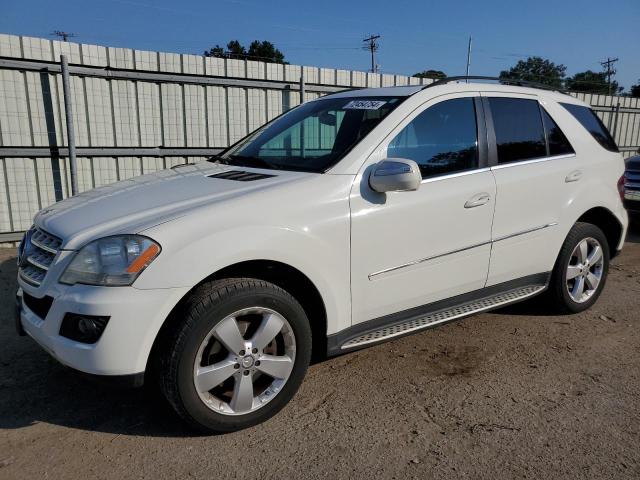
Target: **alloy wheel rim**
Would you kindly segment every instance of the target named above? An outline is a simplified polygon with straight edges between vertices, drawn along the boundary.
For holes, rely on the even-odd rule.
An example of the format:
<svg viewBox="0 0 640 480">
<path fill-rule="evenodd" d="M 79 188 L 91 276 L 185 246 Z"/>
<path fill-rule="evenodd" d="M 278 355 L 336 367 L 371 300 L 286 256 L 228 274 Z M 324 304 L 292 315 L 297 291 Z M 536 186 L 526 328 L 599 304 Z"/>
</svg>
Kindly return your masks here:
<svg viewBox="0 0 640 480">
<path fill-rule="evenodd" d="M 602 280 L 604 269 L 604 255 L 602 247 L 598 240 L 589 237 L 582 240 L 577 244 L 572 253 L 567 267 L 566 276 L 566 288 L 572 300 L 577 303 L 583 303 L 589 300 L 599 288 Z"/>
<path fill-rule="evenodd" d="M 234 312 L 215 325 L 205 337 L 199 348 L 194 362 L 193 379 L 196 391 L 203 402 L 208 408 L 225 415 L 244 415 L 260 409 L 278 395 L 289 378 L 295 362 L 296 347 L 295 336 L 289 323 L 279 312 L 263 307 L 251 307 Z"/>
</svg>

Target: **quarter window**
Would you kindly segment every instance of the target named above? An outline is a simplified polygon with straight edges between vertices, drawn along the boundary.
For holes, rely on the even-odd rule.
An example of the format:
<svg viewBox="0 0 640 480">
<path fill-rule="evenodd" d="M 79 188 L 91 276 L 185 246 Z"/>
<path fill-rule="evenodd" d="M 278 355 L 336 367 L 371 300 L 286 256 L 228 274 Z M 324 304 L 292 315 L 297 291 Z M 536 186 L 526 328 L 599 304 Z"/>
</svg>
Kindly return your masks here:
<svg viewBox="0 0 640 480">
<path fill-rule="evenodd" d="M 407 125 L 389 144 L 387 155 L 391 158 L 402 158 L 414 160 L 418 165 L 424 178 L 478 168 L 477 129 L 476 116 L 473 98 L 460 98 L 441 102 L 425 110 Z"/>
<path fill-rule="evenodd" d="M 489 100 L 495 131 L 499 164 L 546 156 L 546 146 L 544 130 L 537 100 L 513 98 L 494 97 Z"/>
<path fill-rule="evenodd" d="M 541 107 L 544 125 L 547 136 L 549 151 L 549 155 L 553 156 L 556 155 L 568 154 L 575 153 L 567 138 L 559 127 L 543 107 Z"/>
<path fill-rule="evenodd" d="M 618 152 L 618 148 L 614 140 L 607 129 L 602 122 L 590 108 L 575 104 L 559 103 L 568 111 L 581 123 L 584 128 L 590 132 L 593 137 L 597 140 L 600 145 L 606 149 L 614 152 Z"/>
</svg>

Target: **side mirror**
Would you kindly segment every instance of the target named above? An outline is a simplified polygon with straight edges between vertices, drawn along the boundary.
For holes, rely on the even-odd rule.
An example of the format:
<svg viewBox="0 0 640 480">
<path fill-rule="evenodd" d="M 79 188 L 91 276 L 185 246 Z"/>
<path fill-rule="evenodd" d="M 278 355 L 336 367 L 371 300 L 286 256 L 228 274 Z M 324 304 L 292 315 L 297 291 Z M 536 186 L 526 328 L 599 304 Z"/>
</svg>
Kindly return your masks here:
<svg viewBox="0 0 640 480">
<path fill-rule="evenodd" d="M 372 189 L 377 192 L 382 193 L 393 191 L 414 191 L 418 189 L 422 181 L 422 177 L 418 166 L 416 162 L 412 160 L 399 158 L 390 158 L 381 161 L 374 166 L 369 178 L 369 184 Z"/>
</svg>

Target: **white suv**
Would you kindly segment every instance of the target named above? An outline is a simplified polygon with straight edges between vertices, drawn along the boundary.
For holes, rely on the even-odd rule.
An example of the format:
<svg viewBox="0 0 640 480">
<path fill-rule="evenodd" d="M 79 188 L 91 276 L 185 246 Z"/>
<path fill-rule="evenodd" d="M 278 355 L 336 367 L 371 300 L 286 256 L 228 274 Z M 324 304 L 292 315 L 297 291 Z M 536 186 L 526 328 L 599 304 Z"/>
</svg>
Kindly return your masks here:
<svg viewBox="0 0 640 480">
<path fill-rule="evenodd" d="M 564 311 L 577 312 L 592 306 L 604 287 L 610 260 L 622 247 L 628 220 L 622 202 L 624 162 L 605 127 L 585 104 L 563 93 L 505 84 L 442 82 L 431 85 L 345 91 L 306 103 L 275 119 L 208 162 L 184 166 L 120 182 L 64 200 L 38 213 L 20 248 L 17 325 L 62 363 L 83 372 L 138 384 L 153 377 L 180 416 L 195 427 L 211 431 L 232 431 L 264 421 L 283 407 L 297 391 L 311 358 L 339 354 L 528 298 L 546 291 L 546 301 Z"/>
</svg>

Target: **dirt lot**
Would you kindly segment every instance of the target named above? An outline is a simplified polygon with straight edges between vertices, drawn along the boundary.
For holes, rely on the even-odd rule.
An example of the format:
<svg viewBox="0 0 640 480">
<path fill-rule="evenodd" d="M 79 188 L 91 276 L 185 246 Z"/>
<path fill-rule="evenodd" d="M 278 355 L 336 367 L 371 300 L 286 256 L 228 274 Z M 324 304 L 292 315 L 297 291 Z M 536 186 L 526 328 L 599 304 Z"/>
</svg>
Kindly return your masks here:
<svg viewBox="0 0 640 480">
<path fill-rule="evenodd" d="M 268 423 L 238 433 L 209 437 L 192 435 L 149 390 L 117 391 L 87 383 L 58 364 L 28 338 L 15 336 L 12 321 L 13 294 L 16 288 L 15 249 L 0 251 L 0 478 L 237 478 L 547 478 L 640 478 L 640 228 L 634 227 L 622 256 L 615 260 L 605 292 L 592 311 L 572 316 L 550 316 L 540 300 L 484 315 L 314 365 L 293 402 Z"/>
</svg>

